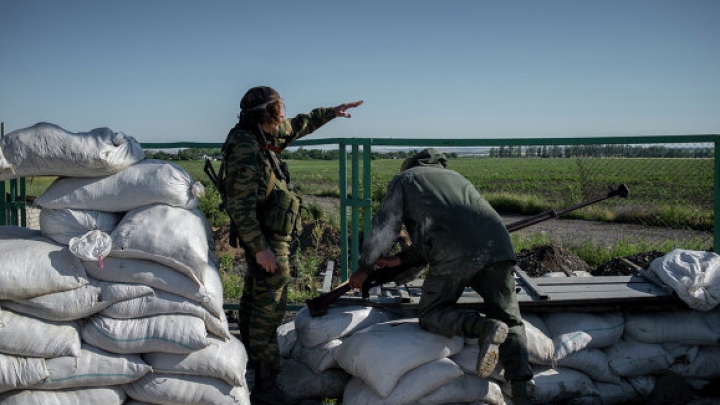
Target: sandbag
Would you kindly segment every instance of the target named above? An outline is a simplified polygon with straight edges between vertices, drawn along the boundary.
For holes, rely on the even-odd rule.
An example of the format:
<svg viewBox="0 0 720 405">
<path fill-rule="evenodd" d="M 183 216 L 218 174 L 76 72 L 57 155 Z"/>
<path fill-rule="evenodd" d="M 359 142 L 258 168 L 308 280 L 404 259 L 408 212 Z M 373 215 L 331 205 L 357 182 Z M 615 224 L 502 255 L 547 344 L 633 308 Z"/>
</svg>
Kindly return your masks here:
<svg viewBox="0 0 720 405">
<path fill-rule="evenodd" d="M 323 343 L 312 348 L 306 348 L 301 345 L 297 345 L 293 351 L 292 349 L 292 358 L 305 365 L 311 369 L 316 374 L 320 374 L 326 370 L 339 367 L 338 363 L 333 356 L 334 351 L 342 344 L 342 339 L 333 339 L 333 340 Z"/>
<path fill-rule="evenodd" d="M 359 378 L 353 378 L 348 383 L 343 396 L 343 405 L 364 405 L 368 404 L 381 405 L 397 405 L 416 404 L 419 399 L 458 378 L 464 374 L 456 364 L 447 358 L 442 358 L 422 365 L 408 372 L 400 378 L 393 390 L 386 396 L 382 397 L 372 388 Z"/>
<path fill-rule="evenodd" d="M 648 269 L 676 292 L 679 298 L 691 308 L 702 311 L 709 311 L 716 307 L 720 301 L 720 255 L 712 252 L 675 249 L 666 255 L 653 260 Z"/>
<path fill-rule="evenodd" d="M 117 173 L 100 178 L 91 179 L 75 177 L 65 177 L 56 179 L 34 202 L 44 209 L 73 209 L 96 210 L 121 213 L 151 204 L 163 204 L 192 210 L 198 206 L 199 198 L 204 192 L 204 186 L 198 182 L 194 182 L 191 176 L 179 165 L 161 160 L 145 159 Z"/>
<path fill-rule="evenodd" d="M 450 338 L 429 332 L 421 328 L 416 318 L 379 323 L 352 334 L 334 351 L 334 355 L 339 364 L 346 372 L 360 378 L 382 398 L 386 398 L 392 391 L 399 380 L 408 372 L 428 362 L 451 356 L 463 349 L 464 342 L 463 338 L 456 336 Z"/>
<path fill-rule="evenodd" d="M 280 325 L 277 329 L 277 340 L 281 357 L 286 358 L 290 358 L 293 350 L 296 345 L 297 339 L 297 333 L 294 321 L 292 321 Z"/>
<path fill-rule="evenodd" d="M 153 294 L 152 288 L 142 285 L 137 285 L 110 283 L 95 280 L 91 280 L 91 284 L 72 290 L 49 294 L 29 299 L 14 301 L 5 301 L 3 305 L 17 313 L 51 321 L 65 321 L 78 320 L 92 315 L 99 312 L 117 302 Z"/>
<path fill-rule="evenodd" d="M 351 377 L 348 373 L 341 369 L 330 369 L 318 374 L 313 373 L 308 367 L 292 359 L 286 359 L 281 359 L 282 366 L 281 370 L 276 379 L 278 385 L 286 395 L 289 400 L 302 400 L 306 399 L 311 400 L 320 400 L 328 398 L 341 398 L 347 384 Z"/>
<path fill-rule="evenodd" d="M 217 405 L 250 405 L 250 401 L 248 388 L 244 386 L 231 386 L 222 380 L 208 377 L 162 374 L 151 373 L 136 381 L 122 386 L 130 398 L 155 404 L 184 405 L 210 404 Z"/>
<path fill-rule="evenodd" d="M 72 254 L 68 247 L 61 246 L 42 236 L 36 236 L 28 238 L 16 238 L 17 232 L 11 227 L 1 227 L 0 232 L 8 231 L 5 235 L 0 236 L 0 300 L 19 300 L 79 288 L 89 283 L 86 273 L 79 259 Z"/>
<path fill-rule="evenodd" d="M 636 311 L 626 313 L 625 335 L 637 341 L 652 344 L 673 343 L 697 345 L 710 345 L 717 344 L 720 339 L 720 328 L 717 324 L 720 318 L 717 312 L 709 313 L 683 309 L 678 309 L 655 312 L 645 311 Z"/>
<path fill-rule="evenodd" d="M 681 363 L 670 365 L 670 371 L 682 377 L 688 378 L 713 380 L 714 379 L 720 378 L 720 347 L 716 346 L 700 346 L 697 354 L 685 364 Z"/>
<path fill-rule="evenodd" d="M 294 321 L 297 332 L 298 342 L 306 348 L 311 348 L 320 344 L 349 335 L 356 331 L 381 322 L 391 321 L 399 317 L 383 309 L 363 306 L 345 306 L 343 307 L 330 307 L 325 315 L 318 317 L 312 317 L 306 307 L 301 308 L 297 313 Z"/>
<path fill-rule="evenodd" d="M 135 209 L 126 214 L 111 235 L 113 246 L 109 256 L 115 257 L 152 260 L 177 270 L 202 285 L 204 277 L 205 267 L 210 260 L 212 235 L 209 222 L 198 209 L 189 210 L 165 205 L 156 204 Z"/>
<path fill-rule="evenodd" d="M 596 381 L 595 382 L 595 386 L 603 405 L 614 405 L 638 402 L 642 399 L 630 383 L 625 380 L 621 380 L 618 384 Z"/>
<path fill-rule="evenodd" d="M 533 364 L 542 365 L 555 365 L 555 347 L 553 341 L 550 337 L 550 333 L 542 317 L 536 314 L 530 313 L 522 313 L 523 322 L 526 330 L 527 345 L 529 362 Z"/>
<path fill-rule="evenodd" d="M 77 237 L 84 235 L 89 231 L 98 230 L 105 233 L 111 233 L 122 218 L 122 214 L 93 210 L 55 209 L 44 208 L 40 210 L 39 220 L 40 230 L 43 235 L 62 245 L 68 245 L 71 239 Z"/>
<path fill-rule="evenodd" d="M 0 353 L 19 356 L 49 358 L 64 356 L 78 356 L 80 352 L 81 340 L 75 322 L 51 322 L 17 314 L 4 308 L 0 313 Z"/>
<path fill-rule="evenodd" d="M 38 176 L 98 177 L 116 173 L 144 159 L 143 147 L 131 136 L 114 132 L 108 128 L 97 128 L 88 132 L 72 133 L 56 125 L 48 123 L 39 123 L 30 127 L 13 131 L 0 138 L 0 147 L 7 163 L 0 165 L 0 181 L 14 178 Z"/>
<path fill-rule="evenodd" d="M 199 318 L 193 316 L 181 314 L 171 314 L 132 319 L 115 319 L 97 315 L 85 319 L 82 325 L 81 332 L 82 338 L 85 342 L 110 352 L 122 354 L 158 352 L 179 353 L 189 353 L 203 348 L 210 344 L 204 322 Z"/>
<path fill-rule="evenodd" d="M 45 360 L 41 358 L 22 357 L 7 355 L 0 353 L 0 393 L 12 390 L 28 387 L 41 381 L 49 375 Z"/>
<path fill-rule="evenodd" d="M 124 391 L 118 386 L 107 386 L 103 387 L 81 388 L 51 391 L 41 390 L 30 390 L 12 391 L 4 394 L 0 394 L 0 403 L 4 405 L 76 405 L 83 404 L 122 405 L 127 397 Z"/>
<path fill-rule="evenodd" d="M 609 366 L 609 360 L 607 355 L 602 349 L 592 348 L 587 348 L 573 353 L 558 361 L 557 366 L 574 369 L 582 372 L 595 381 L 605 382 L 615 384 L 620 384 L 622 380 L 620 376 Z"/>
<path fill-rule="evenodd" d="M 470 374 L 464 374 L 460 377 L 455 379 L 417 400 L 417 405 L 436 405 L 458 403 L 478 403 L 492 405 L 504 405 L 505 401 L 500 386 L 493 380 Z"/>
<path fill-rule="evenodd" d="M 149 286 L 156 290 L 160 290 L 186 298 L 199 303 L 217 317 L 224 313 L 223 309 L 222 282 L 216 266 L 206 265 L 204 269 L 204 285 L 200 285 L 187 276 L 174 269 L 153 261 L 138 259 L 128 259 L 108 257 L 103 260 L 103 268 L 96 262 L 82 262 L 88 275 L 99 280 L 124 283 L 141 284 Z"/>
<path fill-rule="evenodd" d="M 153 352 L 144 354 L 143 357 L 152 367 L 154 373 L 180 374 L 211 377 L 221 379 L 233 386 L 246 385 L 245 375 L 248 358 L 244 345 L 232 335 L 229 339 L 225 340 L 213 338 L 208 339 L 210 343 L 207 347 L 187 354 L 180 354 Z"/>
<path fill-rule="evenodd" d="M 570 398 L 589 396 L 597 396 L 598 394 L 593 382 L 588 376 L 579 371 L 562 367 L 552 368 L 533 366 L 533 384 L 530 384 L 529 391 L 529 396 L 533 403 L 540 404 L 553 403 Z M 505 383 L 502 387 L 504 393 L 511 396 L 510 383 Z"/>
<path fill-rule="evenodd" d="M 161 291 L 157 291 L 152 295 L 148 295 L 131 298 L 109 305 L 100 312 L 101 315 L 118 319 L 129 319 L 156 315 L 171 314 L 186 314 L 195 316 L 203 320 L 208 331 L 219 337 L 226 339 L 231 337 L 226 317 L 218 318 L 212 315 L 206 308 L 195 302 L 176 295 Z"/>
<path fill-rule="evenodd" d="M 570 354 L 588 347 L 595 348 L 602 348 L 611 346 L 617 342 L 623 334 L 625 325 L 623 314 L 620 312 L 598 313 L 558 312 L 545 314 L 544 319 L 552 338 L 555 349 L 555 359 L 559 361 Z"/>
<path fill-rule="evenodd" d="M 60 357 L 46 360 L 46 366 L 49 374 L 47 379 L 30 388 L 32 389 L 53 390 L 71 388 L 108 386 L 128 383 L 138 379 L 151 372 L 152 368 L 143 361 L 140 355 L 135 354 L 119 355 L 110 353 L 98 348 L 86 344 L 82 345 L 79 357 Z"/>
<path fill-rule="evenodd" d="M 666 352 L 660 344 L 651 344 L 638 342 L 626 336 L 615 345 L 606 349 L 609 365 L 617 374 L 623 377 L 635 377 L 663 372 L 668 370 L 670 366 L 670 360 Z"/>
</svg>

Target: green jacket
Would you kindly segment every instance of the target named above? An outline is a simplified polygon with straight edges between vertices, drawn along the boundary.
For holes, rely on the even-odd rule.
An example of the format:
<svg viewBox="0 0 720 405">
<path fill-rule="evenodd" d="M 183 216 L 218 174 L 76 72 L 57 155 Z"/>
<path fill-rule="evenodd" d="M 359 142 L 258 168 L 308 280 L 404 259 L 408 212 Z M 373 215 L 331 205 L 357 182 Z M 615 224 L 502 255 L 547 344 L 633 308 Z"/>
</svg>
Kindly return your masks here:
<svg viewBox="0 0 720 405">
<path fill-rule="evenodd" d="M 254 253 L 270 248 L 267 239 L 263 233 L 258 219 L 262 209 L 273 169 L 272 163 L 256 138 L 250 131 L 236 126 L 228 135 L 223 148 L 224 165 L 226 166 L 225 186 L 228 213 L 235 222 L 239 236 Z M 306 114 L 300 114 L 283 122 L 276 133 L 266 135 L 268 140 L 279 150 L 285 149 L 295 140 L 311 133 L 335 117 L 334 108 L 317 108 Z M 286 189 L 287 185 L 284 180 L 277 178 L 274 189 Z"/>
<path fill-rule="evenodd" d="M 407 162 L 407 168 L 392 179 L 388 186 L 386 195 L 377 213 L 373 218 L 371 232 L 364 243 L 359 265 L 359 271 L 371 272 L 376 260 L 389 252 L 404 223 L 413 245 L 399 254 L 403 263 L 417 263 L 426 262 L 432 264 L 460 258 L 467 258 L 482 267 L 489 263 L 516 258 L 509 234 L 499 215 L 468 180 L 455 171 L 446 169 L 444 156 L 433 149 L 426 149 Z"/>
</svg>

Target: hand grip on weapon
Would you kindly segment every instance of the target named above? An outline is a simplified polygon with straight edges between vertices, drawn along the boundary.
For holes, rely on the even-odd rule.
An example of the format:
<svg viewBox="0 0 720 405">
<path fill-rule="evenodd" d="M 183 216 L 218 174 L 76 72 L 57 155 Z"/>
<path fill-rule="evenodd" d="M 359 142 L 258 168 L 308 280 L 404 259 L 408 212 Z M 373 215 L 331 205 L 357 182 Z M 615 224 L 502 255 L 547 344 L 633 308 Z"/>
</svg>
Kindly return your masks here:
<svg viewBox="0 0 720 405">
<path fill-rule="evenodd" d="M 344 103 L 335 107 L 334 108 L 335 113 L 336 117 L 340 117 L 351 118 L 352 114 L 346 111 L 346 110 L 350 108 L 355 108 L 361 105 L 364 102 L 362 100 L 348 103 Z"/>
</svg>

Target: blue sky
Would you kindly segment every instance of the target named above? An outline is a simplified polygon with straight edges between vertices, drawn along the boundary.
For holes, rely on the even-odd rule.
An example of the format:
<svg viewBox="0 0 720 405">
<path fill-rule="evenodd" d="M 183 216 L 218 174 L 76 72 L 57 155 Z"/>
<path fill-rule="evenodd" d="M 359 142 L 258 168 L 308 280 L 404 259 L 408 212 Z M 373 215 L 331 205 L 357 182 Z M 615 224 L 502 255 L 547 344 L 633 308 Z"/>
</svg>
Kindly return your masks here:
<svg viewBox="0 0 720 405">
<path fill-rule="evenodd" d="M 386 1 L 374 0 L 350 2 L 327 1 L 127 0 L 1 0 L 0 5 L 0 119 L 6 123 L 6 133 L 45 120 L 75 133 L 102 127 L 132 135 L 141 142 L 205 141 L 222 142 L 239 113 L 239 100 L 248 88 L 260 84 L 275 87 L 286 101 L 288 115 L 359 99 L 366 101 L 349 119 L 337 119 L 319 130 L 313 137 L 438 138 L 514 138 L 705 134 L 720 134 L 720 0 L 668 0 Z"/>
</svg>

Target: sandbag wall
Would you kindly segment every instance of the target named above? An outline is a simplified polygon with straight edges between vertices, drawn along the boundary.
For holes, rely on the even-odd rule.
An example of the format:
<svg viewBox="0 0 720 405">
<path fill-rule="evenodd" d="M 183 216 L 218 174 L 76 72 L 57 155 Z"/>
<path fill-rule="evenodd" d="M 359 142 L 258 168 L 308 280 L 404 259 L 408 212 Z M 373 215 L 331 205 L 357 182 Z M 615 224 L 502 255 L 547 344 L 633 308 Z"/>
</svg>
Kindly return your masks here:
<svg viewBox="0 0 720 405">
<path fill-rule="evenodd" d="M 41 207 L 39 231 L 10 226 L 0 227 L 0 404 L 121 404 L 135 401 L 152 404 L 250 404 L 245 375 L 247 356 L 243 344 L 230 334 L 223 308 L 222 287 L 209 224 L 197 208 L 198 197 L 204 190 L 179 165 L 145 158 L 141 147 L 133 138 L 104 129 L 72 134 L 52 124 L 40 124 L 7 134 L 0 142 L 0 177 L 47 175 L 61 176 L 35 202 Z M 82 237 L 99 232 L 110 237 L 112 245 L 106 257 L 80 259 L 70 248 L 93 242 Z"/>
<path fill-rule="evenodd" d="M 324 317 L 311 318 L 306 308 L 301 309 L 293 322 L 282 325 L 277 331 L 285 364 L 279 379 L 284 388 L 299 398 L 316 398 L 323 393 L 329 398 L 342 398 L 343 405 L 364 404 L 512 404 L 509 389 L 500 366 L 490 378 L 480 378 L 474 373 L 479 349 L 476 341 L 442 337 L 422 330 L 415 319 L 400 318 L 380 308 L 347 306 L 330 308 Z M 527 331 L 530 360 L 534 375 L 531 397 L 534 404 L 562 403 L 611 405 L 644 400 L 652 393 L 659 376 L 671 373 L 699 391 L 720 375 L 720 313 L 716 310 L 706 312 L 685 308 L 658 312 L 634 310 L 597 313 L 587 312 L 540 313 L 524 312 L 523 316 Z"/>
</svg>

